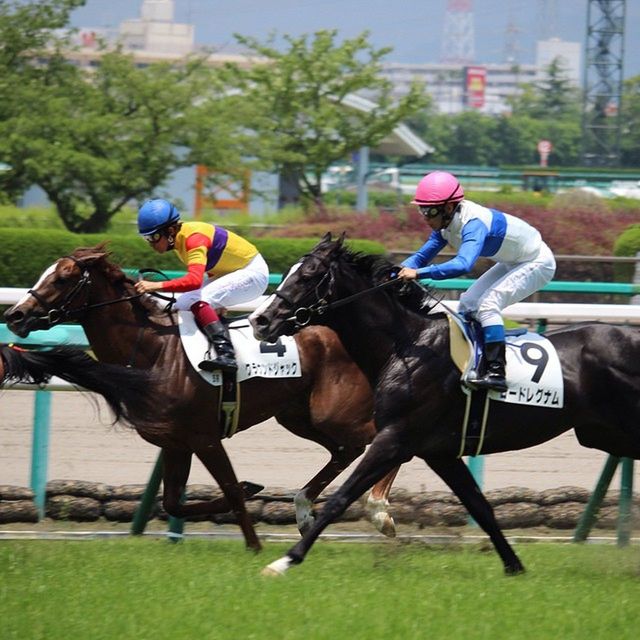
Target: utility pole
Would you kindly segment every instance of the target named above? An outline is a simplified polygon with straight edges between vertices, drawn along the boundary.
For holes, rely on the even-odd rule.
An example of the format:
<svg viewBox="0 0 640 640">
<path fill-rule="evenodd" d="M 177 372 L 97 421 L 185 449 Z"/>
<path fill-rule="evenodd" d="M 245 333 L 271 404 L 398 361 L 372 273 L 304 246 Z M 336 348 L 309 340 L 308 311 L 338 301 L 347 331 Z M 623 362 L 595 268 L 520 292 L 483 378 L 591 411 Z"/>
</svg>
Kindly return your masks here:
<svg viewBox="0 0 640 640">
<path fill-rule="evenodd" d="M 626 7 L 626 0 L 588 0 L 586 47 L 586 55 L 583 86 L 582 141 L 582 163 L 588 166 L 617 166 L 620 160 L 621 108 L 623 72 L 625 11 Z"/>
<path fill-rule="evenodd" d="M 475 48 L 472 0 L 448 0 L 446 12 L 444 17 L 443 36 L 441 51 L 441 62 L 448 63 L 470 64 L 474 61 L 475 53 Z"/>
</svg>

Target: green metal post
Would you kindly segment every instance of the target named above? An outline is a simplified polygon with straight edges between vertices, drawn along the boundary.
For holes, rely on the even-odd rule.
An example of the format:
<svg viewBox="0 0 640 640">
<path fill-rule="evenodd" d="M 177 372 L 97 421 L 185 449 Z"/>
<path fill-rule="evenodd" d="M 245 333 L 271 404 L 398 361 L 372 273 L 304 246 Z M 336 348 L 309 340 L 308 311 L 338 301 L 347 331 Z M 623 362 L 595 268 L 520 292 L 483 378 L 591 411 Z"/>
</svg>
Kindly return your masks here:
<svg viewBox="0 0 640 640">
<path fill-rule="evenodd" d="M 621 458 L 609 455 L 599 479 L 576 528 L 573 539 L 574 542 L 584 542 L 587 538 L 596 519 L 600 507 Z"/>
<path fill-rule="evenodd" d="M 479 487 L 482 489 L 484 472 L 484 456 L 480 455 L 478 456 L 469 456 L 467 459 L 467 465 L 471 473 Z M 468 523 L 473 526 L 478 526 L 475 520 L 469 516 L 468 519 Z"/>
<path fill-rule="evenodd" d="M 39 390 L 35 392 L 34 411 L 34 419 L 32 437 L 31 477 L 30 486 L 34 493 L 34 500 L 38 513 L 38 518 L 42 519 L 45 515 L 49 439 L 50 429 L 50 418 L 51 394 L 47 391 Z"/>
<path fill-rule="evenodd" d="M 162 479 L 162 452 L 160 452 L 157 459 L 136 513 L 132 522 L 131 535 L 141 535 L 145 529 L 155 502 L 157 493 Z"/>
<path fill-rule="evenodd" d="M 540 318 L 537 323 L 536 332 L 540 334 L 544 334 L 547 328 L 547 319 L 543 318 Z"/>
<path fill-rule="evenodd" d="M 484 468 L 484 457 L 481 455 L 477 456 L 469 456 L 468 459 L 467 465 L 476 482 L 481 489 L 483 484 Z"/>
<path fill-rule="evenodd" d="M 162 450 L 159 454 L 135 515 L 132 523 L 131 530 L 131 535 L 140 535 L 144 532 L 154 506 L 157 494 L 162 478 L 163 469 Z M 184 519 L 169 516 L 169 531 L 168 536 L 170 541 L 177 542 L 183 538 Z"/>
<path fill-rule="evenodd" d="M 632 514 L 633 474 L 634 463 L 633 459 L 627 458 L 622 458 L 621 467 L 621 488 L 619 504 L 618 526 L 617 533 L 617 545 L 621 547 L 629 545 L 630 541 L 632 526 Z"/>
</svg>

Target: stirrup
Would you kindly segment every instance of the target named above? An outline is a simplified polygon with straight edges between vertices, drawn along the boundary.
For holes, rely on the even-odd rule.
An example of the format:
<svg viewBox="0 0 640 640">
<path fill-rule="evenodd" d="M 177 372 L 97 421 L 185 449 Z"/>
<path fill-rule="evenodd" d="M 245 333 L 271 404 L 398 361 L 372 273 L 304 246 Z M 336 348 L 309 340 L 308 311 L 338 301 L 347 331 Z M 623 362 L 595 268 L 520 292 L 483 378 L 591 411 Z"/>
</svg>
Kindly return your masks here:
<svg viewBox="0 0 640 640">
<path fill-rule="evenodd" d="M 498 374 L 489 372 L 481 377 L 468 382 L 475 387 L 484 389 L 493 390 L 500 392 L 505 392 L 508 387 L 505 376 Z"/>
<path fill-rule="evenodd" d="M 217 371 L 218 370 L 233 373 L 237 372 L 238 366 L 236 361 L 219 355 L 215 360 L 205 359 L 200 362 L 198 366 L 201 370 L 209 372 Z"/>
</svg>

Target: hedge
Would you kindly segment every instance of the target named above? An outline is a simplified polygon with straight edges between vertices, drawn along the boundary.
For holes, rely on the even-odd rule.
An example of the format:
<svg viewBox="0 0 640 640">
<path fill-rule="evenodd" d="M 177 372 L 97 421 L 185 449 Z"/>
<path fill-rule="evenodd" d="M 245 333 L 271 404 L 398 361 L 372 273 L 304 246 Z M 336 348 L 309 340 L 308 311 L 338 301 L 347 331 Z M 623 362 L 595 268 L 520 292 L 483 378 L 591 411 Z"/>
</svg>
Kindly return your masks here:
<svg viewBox="0 0 640 640">
<path fill-rule="evenodd" d="M 108 249 L 112 254 L 112 260 L 123 267 L 134 268 L 150 268 L 182 271 L 184 267 L 173 251 L 163 255 L 156 254 L 139 237 L 96 234 L 75 234 L 60 230 L 0 228 L 0 244 L 2 256 L 0 263 L 0 287 L 28 287 L 33 285 L 44 270 L 59 258 L 70 253 L 78 247 L 91 247 L 105 240 L 109 241 Z M 311 250 L 320 239 L 314 238 L 263 238 L 251 239 L 266 259 L 271 273 L 283 273 L 303 255 Z M 353 250 L 373 254 L 385 254 L 385 247 L 379 243 L 366 240 L 352 240 L 347 243 Z"/>
<path fill-rule="evenodd" d="M 640 224 L 634 224 L 627 228 L 616 240 L 614 246 L 614 256 L 635 257 L 640 251 Z M 620 264 L 615 266 L 617 278 L 632 283 L 635 270 L 635 265 L 631 264 Z"/>
</svg>

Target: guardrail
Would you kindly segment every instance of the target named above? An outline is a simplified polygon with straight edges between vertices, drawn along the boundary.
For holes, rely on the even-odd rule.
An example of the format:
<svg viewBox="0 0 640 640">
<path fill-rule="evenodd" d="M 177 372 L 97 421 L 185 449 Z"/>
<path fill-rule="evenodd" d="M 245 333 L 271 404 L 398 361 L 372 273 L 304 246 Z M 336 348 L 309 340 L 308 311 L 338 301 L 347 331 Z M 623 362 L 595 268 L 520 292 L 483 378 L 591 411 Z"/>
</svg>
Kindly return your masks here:
<svg viewBox="0 0 640 640">
<path fill-rule="evenodd" d="M 591 321 L 619 324 L 640 324 L 640 305 L 564 303 L 517 303 L 506 308 L 503 313 L 506 318 L 530 324 L 538 320 L 538 330 L 544 330 L 546 323 L 559 324 L 568 324 Z M 34 500 L 40 516 L 44 516 L 46 492 L 51 395 L 51 391 L 77 391 L 76 387 L 54 377 L 47 385 L 13 384 L 12 389 L 35 390 L 31 470 L 31 486 L 35 496 Z M 0 342 L 17 344 L 30 347 L 45 348 L 63 344 L 85 349 L 90 345 L 81 326 L 75 325 L 59 325 L 45 331 L 34 331 L 26 338 L 20 338 L 11 333 L 4 324 L 0 324 Z M 617 294 L 631 296 L 640 294 L 640 285 L 624 283 L 584 282 L 566 282 L 556 281 L 547 285 L 543 290 L 565 292 Z M 0 288 L 0 305 L 15 304 L 27 293 L 28 289 Z M 474 280 L 464 279 L 430 282 L 439 290 L 464 290 L 472 284 Z M 480 487 L 483 479 L 483 457 L 469 457 L 469 466 Z M 233 312 L 251 312 L 268 296 L 262 296 L 251 303 L 229 307 Z M 283 276 L 279 274 L 271 274 L 269 284 L 278 284 Z M 457 310 L 458 302 L 454 300 L 442 300 L 450 309 Z M 167 272 L 170 278 L 182 272 Z"/>
</svg>

